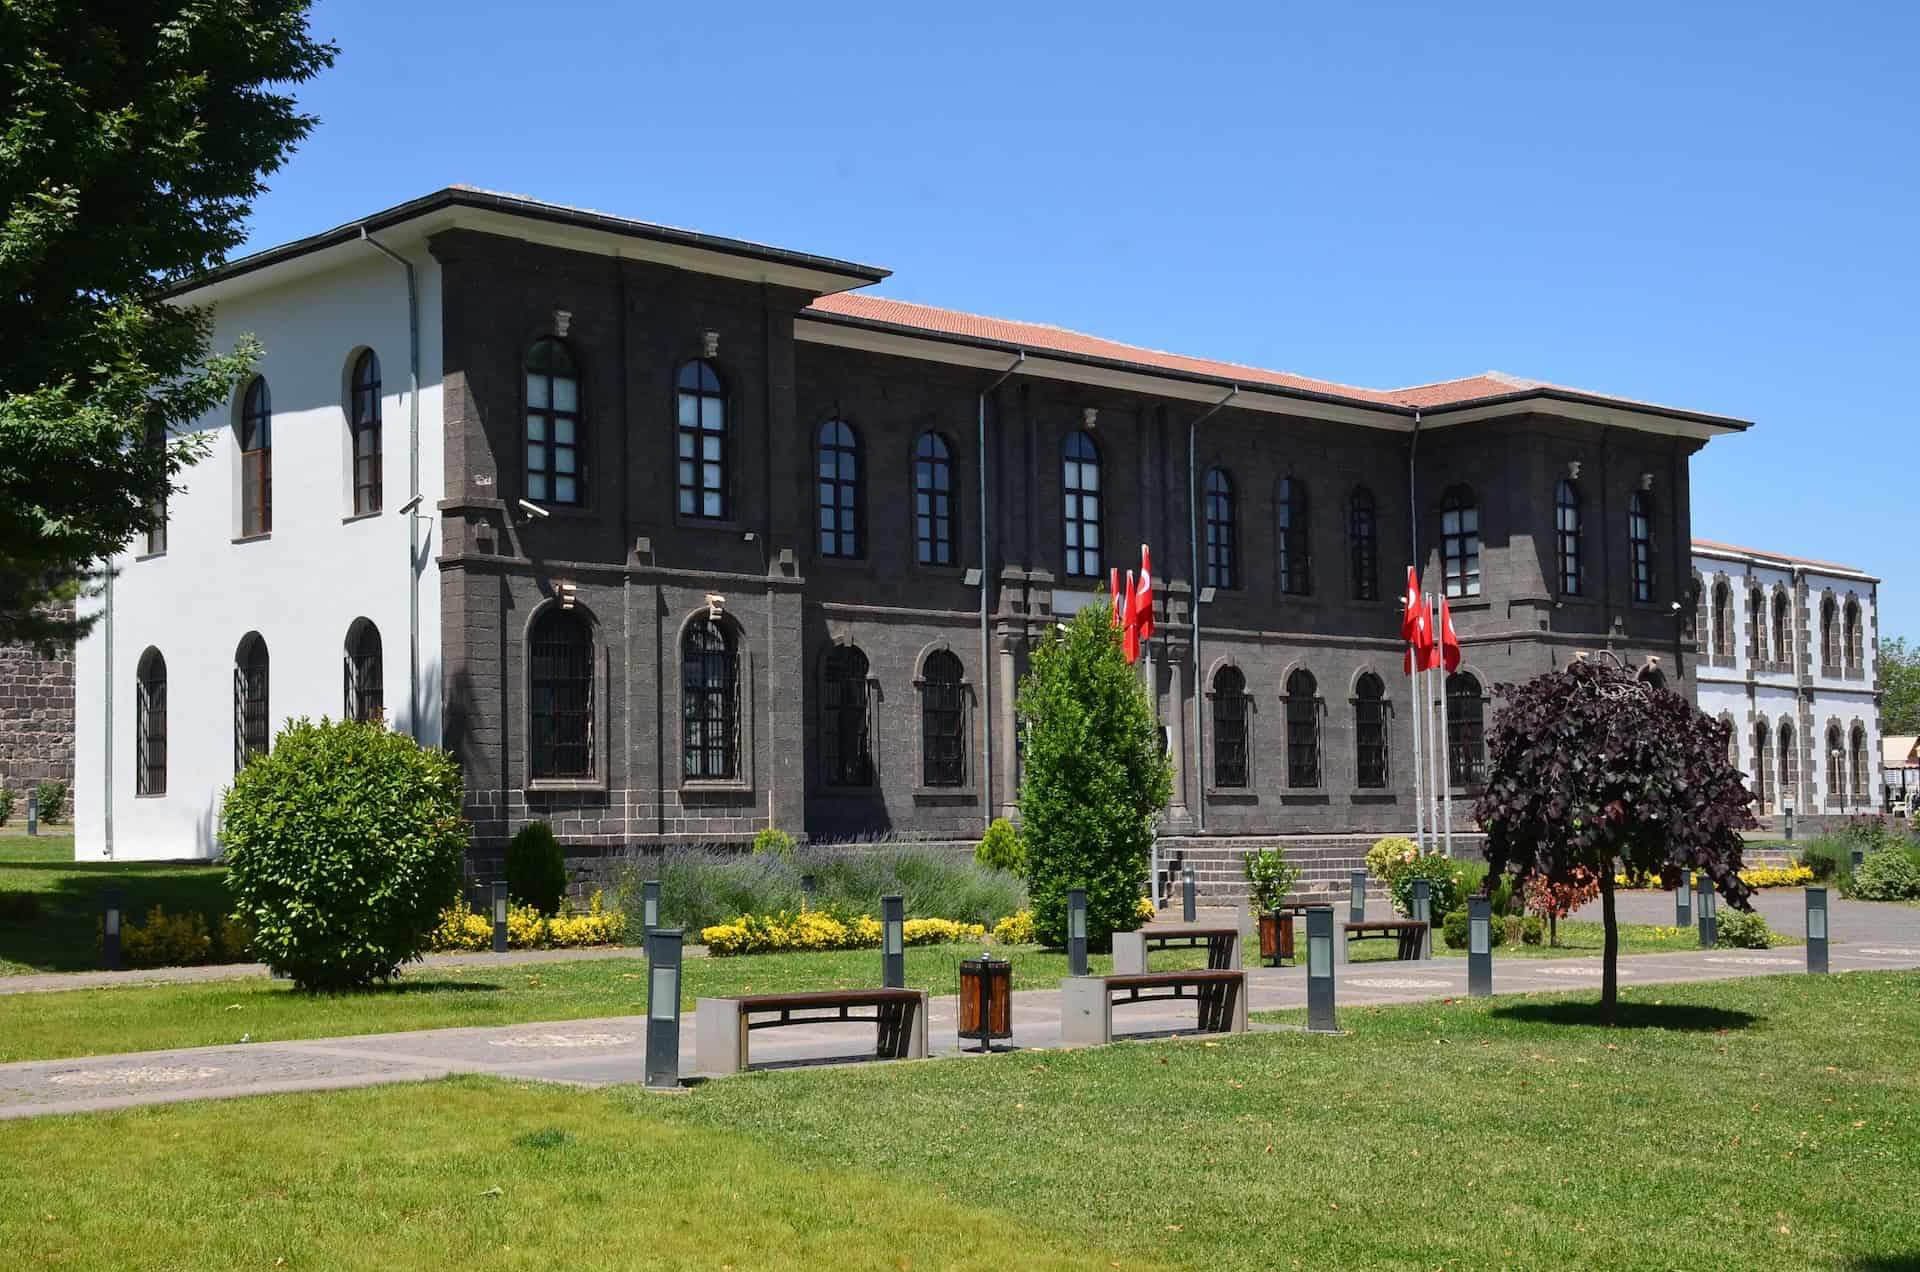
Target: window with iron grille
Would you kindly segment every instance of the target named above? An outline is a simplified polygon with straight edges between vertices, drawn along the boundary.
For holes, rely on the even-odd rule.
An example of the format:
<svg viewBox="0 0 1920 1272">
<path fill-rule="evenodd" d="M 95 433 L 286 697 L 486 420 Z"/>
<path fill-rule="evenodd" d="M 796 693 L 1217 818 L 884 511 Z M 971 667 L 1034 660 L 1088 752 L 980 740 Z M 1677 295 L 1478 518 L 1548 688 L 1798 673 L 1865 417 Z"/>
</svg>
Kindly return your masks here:
<svg viewBox="0 0 1920 1272">
<path fill-rule="evenodd" d="M 868 659 L 856 646 L 844 645 L 829 648 L 822 662 L 820 707 L 821 715 L 820 749 L 824 783 L 829 786 L 868 787 L 874 780 L 870 741 Z"/>
<path fill-rule="evenodd" d="M 1714 627 L 1712 645 L 1715 657 L 1732 658 L 1735 649 L 1734 608 L 1731 588 L 1725 580 L 1715 582 L 1713 590 L 1713 617 Z"/>
<path fill-rule="evenodd" d="M 1832 598 L 1823 598 L 1820 614 L 1821 666 L 1827 669 L 1838 668 L 1841 662 L 1840 641 L 1837 618 L 1837 607 Z"/>
<path fill-rule="evenodd" d="M 369 620 L 360 617 L 349 627 L 344 646 L 344 717 L 356 721 L 379 724 L 384 722 L 384 693 L 381 638 L 377 627 Z"/>
<path fill-rule="evenodd" d="M 254 754 L 267 754 L 270 744 L 269 691 L 269 655 L 263 639 L 256 633 L 248 633 L 236 650 L 234 677 L 234 711 L 235 771 L 239 771 Z"/>
<path fill-rule="evenodd" d="M 1555 491 L 1555 519 L 1558 587 L 1562 596 L 1578 596 L 1581 592 L 1580 536 L 1581 530 L 1581 509 L 1579 493 L 1572 481 L 1563 479 L 1557 483 Z"/>
<path fill-rule="evenodd" d="M 1310 788 L 1320 786 L 1319 719 L 1316 679 L 1306 670 L 1296 670 L 1289 675 L 1285 684 L 1285 712 L 1287 743 L 1287 783 L 1289 787 Z"/>
<path fill-rule="evenodd" d="M 1446 698 L 1449 783 L 1455 786 L 1479 785 L 1485 777 L 1484 707 L 1481 683 L 1473 675 L 1461 672 L 1447 676 L 1445 686 Z"/>
<path fill-rule="evenodd" d="M 955 563 L 955 545 L 958 533 L 955 514 L 951 450 L 946 441 L 936 433 L 928 432 L 920 437 L 915 447 L 914 476 L 916 559 L 920 564 L 948 566 Z"/>
<path fill-rule="evenodd" d="M 1455 486 L 1443 494 L 1441 519 L 1444 587 L 1448 598 L 1479 596 L 1481 589 L 1481 551 L 1479 510 L 1472 491 L 1465 486 Z"/>
<path fill-rule="evenodd" d="M 1348 520 L 1351 598 L 1355 600 L 1372 601 L 1379 598 L 1376 504 L 1373 494 L 1366 487 L 1358 487 L 1349 497 Z"/>
<path fill-rule="evenodd" d="M 1850 598 L 1843 609 L 1844 654 L 1846 670 L 1859 673 L 1863 666 L 1864 653 L 1860 606 Z"/>
<path fill-rule="evenodd" d="M 733 637 L 728 630 L 708 618 L 697 618 L 688 625 L 682 649 L 682 741 L 684 777 L 695 780 L 731 780 L 739 776 L 738 735 L 738 689 L 737 656 Z"/>
<path fill-rule="evenodd" d="M 1102 550 L 1101 523 L 1101 467 L 1098 449 L 1090 436 L 1083 431 L 1076 431 L 1067 438 L 1063 448 L 1063 533 L 1065 548 L 1065 573 L 1073 577 L 1099 578 L 1101 572 Z"/>
<path fill-rule="evenodd" d="M 1280 589 L 1284 594 L 1307 595 L 1311 592 L 1308 498 L 1304 482 L 1294 478 L 1285 478 L 1278 484 L 1277 543 Z"/>
<path fill-rule="evenodd" d="M 359 355 L 353 371 L 349 421 L 352 440 L 353 466 L 354 514 L 359 515 L 379 512 L 382 507 L 382 422 L 380 365 L 376 354 L 370 348 Z"/>
<path fill-rule="evenodd" d="M 157 796 L 166 794 L 168 737 L 167 714 L 167 671 L 164 658 L 156 648 L 148 648 L 142 655 L 137 666 L 136 735 L 136 795 Z"/>
<path fill-rule="evenodd" d="M 683 364 L 677 375 L 677 464 L 678 512 L 683 516 L 707 519 L 725 519 L 729 514 L 727 423 L 727 400 L 723 384 L 714 367 L 702 358 Z"/>
<path fill-rule="evenodd" d="M 1357 681 L 1355 696 L 1356 764 L 1357 784 L 1360 789 L 1384 789 L 1387 785 L 1389 756 L 1388 715 L 1384 682 L 1373 673 L 1365 673 Z"/>
<path fill-rule="evenodd" d="M 1778 754 L 1779 770 L 1778 795 L 1782 801 L 1795 799 L 1798 793 L 1798 784 L 1800 776 L 1800 759 L 1797 748 L 1795 730 L 1791 724 L 1783 721 L 1778 728 Z"/>
<path fill-rule="evenodd" d="M 539 616 L 529 635 L 529 742 L 531 750 L 531 776 L 535 779 L 585 779 L 594 776 L 594 654 L 591 628 L 582 614 L 554 605 Z"/>
<path fill-rule="evenodd" d="M 1756 724 L 1754 732 L 1753 764 L 1750 773 L 1756 809 L 1763 814 L 1771 812 L 1774 794 L 1771 768 L 1772 744 L 1770 727 L 1762 720 Z"/>
<path fill-rule="evenodd" d="M 1784 591 L 1776 591 L 1773 601 L 1772 640 L 1772 653 L 1775 663 L 1782 666 L 1790 664 L 1793 656 L 1792 633 L 1789 599 Z"/>
<path fill-rule="evenodd" d="M 1828 803 L 1836 805 L 1844 805 L 1847 797 L 1847 756 L 1844 738 L 1839 726 L 1830 726 L 1827 735 L 1827 761 Z"/>
<path fill-rule="evenodd" d="M 525 372 L 526 394 L 526 490 L 530 500 L 571 505 L 584 504 L 584 423 L 581 410 L 580 376 L 573 356 L 565 343 L 550 337 L 536 341 L 527 354 Z"/>
<path fill-rule="evenodd" d="M 1245 788 L 1249 783 L 1248 707 L 1244 675 L 1237 668 L 1229 666 L 1220 669 L 1215 675 L 1212 696 L 1214 769 L 1213 786 L 1222 789 Z"/>
<path fill-rule="evenodd" d="M 1205 482 L 1206 568 L 1206 585 L 1229 590 L 1238 586 L 1238 572 L 1234 494 L 1231 478 L 1224 470 L 1216 467 L 1208 471 Z"/>
<path fill-rule="evenodd" d="M 1635 491 L 1629 501 L 1629 536 L 1633 597 L 1636 602 L 1651 602 L 1654 598 L 1654 563 L 1651 536 L 1651 516 L 1650 501 L 1646 495 Z"/>
<path fill-rule="evenodd" d="M 1855 802 L 1865 802 L 1868 791 L 1869 777 L 1865 730 L 1856 724 L 1850 733 L 1850 774 Z"/>
<path fill-rule="evenodd" d="M 1762 591 L 1757 588 L 1750 590 L 1748 603 L 1749 647 L 1748 655 L 1750 664 L 1757 668 L 1762 663 L 1766 661 L 1766 601 Z"/>
<path fill-rule="evenodd" d="M 243 400 L 240 436 L 241 488 L 241 537 L 271 533 L 272 523 L 271 398 L 266 378 L 256 376 L 250 384 Z"/>
<path fill-rule="evenodd" d="M 818 437 L 817 474 L 817 505 L 820 554 L 827 557 L 856 558 L 861 555 L 861 528 L 862 514 L 860 475 L 861 457 L 857 436 L 845 421 L 831 420 L 822 425 Z"/>
<path fill-rule="evenodd" d="M 951 652 L 940 649 L 925 659 L 920 687 L 921 697 L 923 785 L 930 787 L 960 787 L 965 781 L 964 692 L 961 661 Z"/>
</svg>

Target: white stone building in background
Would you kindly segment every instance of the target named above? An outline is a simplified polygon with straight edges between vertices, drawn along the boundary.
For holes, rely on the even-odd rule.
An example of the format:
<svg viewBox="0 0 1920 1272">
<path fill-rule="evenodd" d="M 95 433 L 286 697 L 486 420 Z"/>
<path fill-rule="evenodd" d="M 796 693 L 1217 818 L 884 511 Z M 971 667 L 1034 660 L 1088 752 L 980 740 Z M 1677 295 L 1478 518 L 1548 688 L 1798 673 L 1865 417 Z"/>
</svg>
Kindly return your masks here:
<svg viewBox="0 0 1920 1272">
<path fill-rule="evenodd" d="M 1877 578 L 1851 567 L 1694 539 L 1692 557 L 1697 599 L 1697 703 L 1702 710 L 1733 725 L 1732 758 L 1746 773 L 1758 800 L 1755 810 L 1765 832 L 1784 832 L 1786 811 L 1792 808 L 1800 833 L 1812 833 L 1829 822 L 1883 809 L 1877 642 Z"/>
</svg>

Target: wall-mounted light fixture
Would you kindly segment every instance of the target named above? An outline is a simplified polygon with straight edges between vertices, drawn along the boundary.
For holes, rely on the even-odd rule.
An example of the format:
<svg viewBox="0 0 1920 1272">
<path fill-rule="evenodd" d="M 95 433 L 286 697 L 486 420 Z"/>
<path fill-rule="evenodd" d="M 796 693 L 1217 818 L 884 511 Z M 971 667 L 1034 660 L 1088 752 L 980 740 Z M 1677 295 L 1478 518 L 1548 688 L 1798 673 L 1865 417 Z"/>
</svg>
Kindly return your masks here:
<svg viewBox="0 0 1920 1272">
<path fill-rule="evenodd" d="M 718 353 L 720 336 L 716 330 L 704 330 L 702 334 L 702 348 L 704 357 L 710 359 L 717 357 Z"/>
<path fill-rule="evenodd" d="M 1646 472 L 1641 474 L 1639 479 L 1640 489 L 1644 491 L 1652 491 L 1654 484 L 1654 474 L 1650 472 Z"/>
<path fill-rule="evenodd" d="M 524 498 L 518 498 L 517 503 L 522 510 L 535 517 L 544 519 L 552 515 L 548 510 Z"/>
<path fill-rule="evenodd" d="M 969 568 L 964 571 L 963 580 L 963 586 L 978 587 L 983 579 L 983 572 L 978 568 Z"/>
<path fill-rule="evenodd" d="M 1576 460 L 1571 460 L 1567 466 L 1567 475 L 1570 480 L 1578 480 L 1580 476 L 1582 461 Z"/>
<path fill-rule="evenodd" d="M 1096 426 L 1099 412 L 1097 407 L 1085 407 L 1082 412 L 1083 424 L 1086 429 L 1093 430 Z"/>
<path fill-rule="evenodd" d="M 708 593 L 705 597 L 709 621 L 719 621 L 725 610 L 726 598 L 722 594 Z"/>
<path fill-rule="evenodd" d="M 573 583 L 563 582 L 556 585 L 556 594 L 562 609 L 571 610 L 575 607 L 576 599 L 576 588 Z"/>
<path fill-rule="evenodd" d="M 562 338 L 568 337 L 572 315 L 567 309 L 555 308 L 552 313 L 554 334 Z"/>
</svg>

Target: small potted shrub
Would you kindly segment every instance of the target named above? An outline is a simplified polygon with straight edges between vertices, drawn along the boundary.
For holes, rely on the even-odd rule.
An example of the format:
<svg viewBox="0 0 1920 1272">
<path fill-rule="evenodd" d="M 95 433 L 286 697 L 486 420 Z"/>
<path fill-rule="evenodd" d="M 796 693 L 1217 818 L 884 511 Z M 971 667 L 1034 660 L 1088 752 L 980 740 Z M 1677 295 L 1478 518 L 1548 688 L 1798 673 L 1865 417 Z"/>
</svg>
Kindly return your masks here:
<svg viewBox="0 0 1920 1272">
<path fill-rule="evenodd" d="M 1284 848 L 1257 849 L 1244 855 L 1243 866 L 1257 918 L 1260 957 L 1274 964 L 1293 957 L 1293 933 L 1291 921 L 1284 922 L 1274 909 L 1293 889 L 1301 874 L 1301 868 L 1285 860 Z"/>
</svg>

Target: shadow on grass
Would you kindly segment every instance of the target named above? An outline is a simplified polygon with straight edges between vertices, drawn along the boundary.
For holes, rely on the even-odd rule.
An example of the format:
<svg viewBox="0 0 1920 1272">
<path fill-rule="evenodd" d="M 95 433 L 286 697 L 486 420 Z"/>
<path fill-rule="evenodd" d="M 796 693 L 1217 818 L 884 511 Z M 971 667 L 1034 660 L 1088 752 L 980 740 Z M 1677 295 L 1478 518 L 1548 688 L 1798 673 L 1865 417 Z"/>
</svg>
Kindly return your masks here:
<svg viewBox="0 0 1920 1272">
<path fill-rule="evenodd" d="M 483 982 L 453 981 L 395 981 L 384 984 L 377 984 L 360 989 L 323 989 L 311 991 L 309 996 L 338 998 L 344 1000 L 363 1000 L 371 997 L 498 992 L 505 988 L 501 985 Z M 295 989 L 295 993 L 306 993 Z"/>
<path fill-rule="evenodd" d="M 1630 1029 L 1662 1029 L 1693 1032 L 1713 1032 L 1746 1029 L 1761 1019 L 1745 1011 L 1706 1006 L 1621 1001 L 1617 1004 L 1614 1027 Z M 1549 1003 L 1520 1003 L 1495 1008 L 1489 1013 L 1492 1017 L 1521 1023 L 1566 1026 L 1606 1027 L 1598 1001 L 1562 1001 Z"/>
<path fill-rule="evenodd" d="M 1920 1272 L 1920 1252 L 1902 1255 L 1880 1256 L 1851 1261 L 1847 1265 L 1851 1272 Z"/>
</svg>

